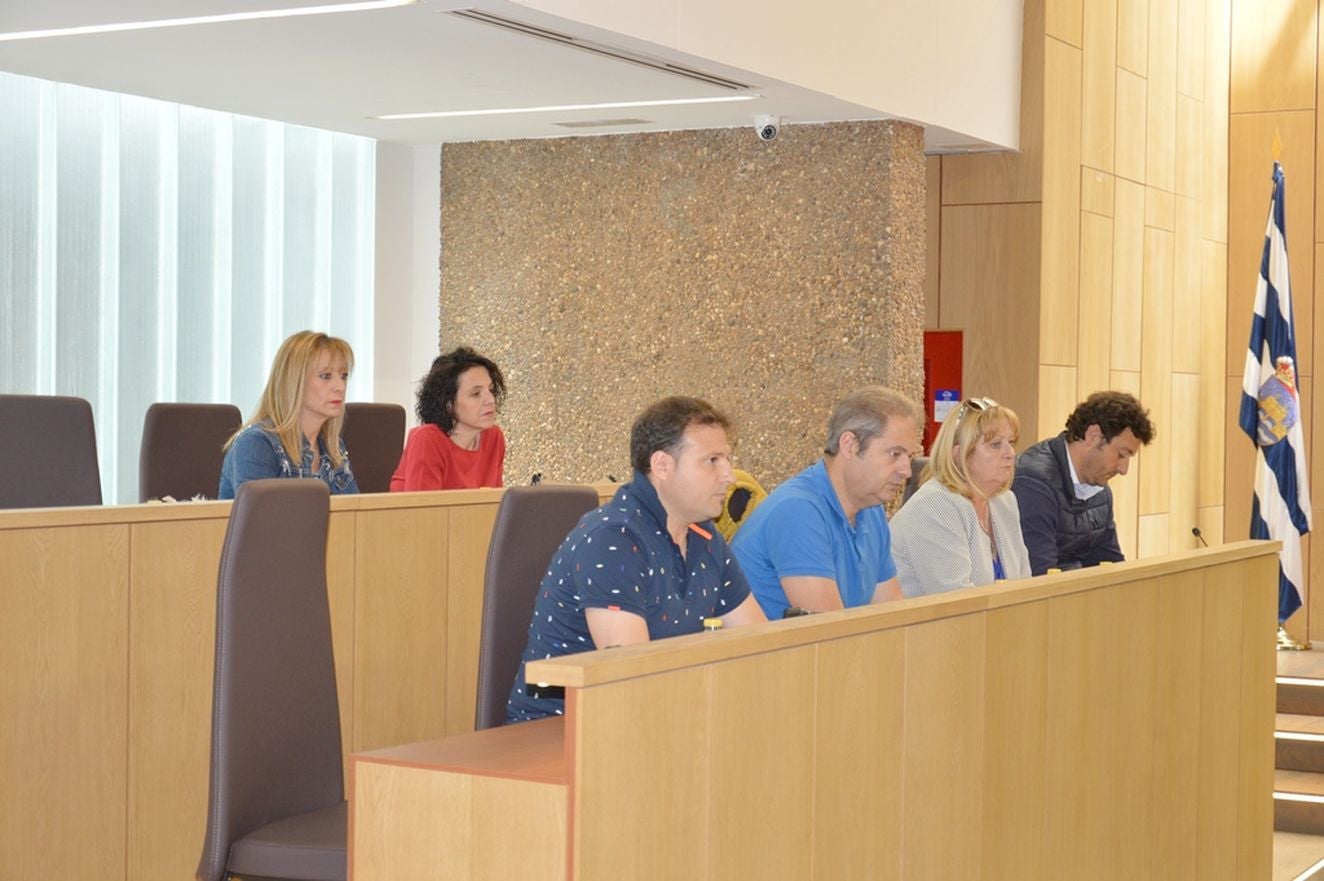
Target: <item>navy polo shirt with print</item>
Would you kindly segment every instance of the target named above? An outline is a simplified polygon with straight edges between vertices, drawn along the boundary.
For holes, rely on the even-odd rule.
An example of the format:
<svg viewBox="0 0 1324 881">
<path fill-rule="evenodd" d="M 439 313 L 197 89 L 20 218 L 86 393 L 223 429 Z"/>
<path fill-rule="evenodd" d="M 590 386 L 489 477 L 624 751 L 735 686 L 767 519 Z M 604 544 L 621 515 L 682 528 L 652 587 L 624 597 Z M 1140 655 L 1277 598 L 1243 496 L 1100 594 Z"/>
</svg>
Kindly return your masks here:
<svg viewBox="0 0 1324 881">
<path fill-rule="evenodd" d="M 507 707 L 507 723 L 527 721 L 564 712 L 563 689 L 526 687 L 524 673 L 526 661 L 594 650 L 584 610 L 591 608 L 617 609 L 644 617 L 651 641 L 700 631 L 704 617 L 719 617 L 735 610 L 751 592 L 725 541 L 709 521 L 691 527 L 687 534 L 687 557 L 683 557 L 666 529 L 666 514 L 648 477 L 636 473 L 631 482 L 620 487 L 610 501 L 584 516 L 555 553 L 538 593 L 525 649 Z"/>
</svg>

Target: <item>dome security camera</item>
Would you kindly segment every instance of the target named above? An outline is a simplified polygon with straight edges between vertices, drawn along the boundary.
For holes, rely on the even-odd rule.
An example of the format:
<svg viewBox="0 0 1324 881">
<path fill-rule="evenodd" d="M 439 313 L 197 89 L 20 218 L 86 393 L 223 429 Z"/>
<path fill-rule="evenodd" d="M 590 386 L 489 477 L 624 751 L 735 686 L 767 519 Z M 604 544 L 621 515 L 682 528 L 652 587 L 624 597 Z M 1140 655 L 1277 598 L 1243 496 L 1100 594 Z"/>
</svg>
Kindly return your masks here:
<svg viewBox="0 0 1324 881">
<path fill-rule="evenodd" d="M 780 131 L 781 123 L 780 117 L 769 114 L 762 114 L 755 117 L 755 130 L 760 140 L 765 141 L 771 141 L 776 139 Z"/>
</svg>

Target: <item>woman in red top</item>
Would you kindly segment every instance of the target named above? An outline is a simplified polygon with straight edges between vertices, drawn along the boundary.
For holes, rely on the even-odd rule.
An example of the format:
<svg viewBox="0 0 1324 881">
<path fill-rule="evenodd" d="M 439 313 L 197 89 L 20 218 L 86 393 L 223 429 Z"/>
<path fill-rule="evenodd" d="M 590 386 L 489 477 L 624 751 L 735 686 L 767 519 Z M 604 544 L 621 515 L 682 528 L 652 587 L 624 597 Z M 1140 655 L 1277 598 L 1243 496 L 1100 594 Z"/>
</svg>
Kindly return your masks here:
<svg viewBox="0 0 1324 881">
<path fill-rule="evenodd" d="M 506 441 L 495 421 L 498 409 L 506 394 L 503 376 L 495 363 L 466 346 L 435 358 L 431 369 L 420 385 L 416 412 L 421 424 L 410 432 L 399 464 L 391 480 L 390 491 L 418 491 L 501 486 Z"/>
</svg>

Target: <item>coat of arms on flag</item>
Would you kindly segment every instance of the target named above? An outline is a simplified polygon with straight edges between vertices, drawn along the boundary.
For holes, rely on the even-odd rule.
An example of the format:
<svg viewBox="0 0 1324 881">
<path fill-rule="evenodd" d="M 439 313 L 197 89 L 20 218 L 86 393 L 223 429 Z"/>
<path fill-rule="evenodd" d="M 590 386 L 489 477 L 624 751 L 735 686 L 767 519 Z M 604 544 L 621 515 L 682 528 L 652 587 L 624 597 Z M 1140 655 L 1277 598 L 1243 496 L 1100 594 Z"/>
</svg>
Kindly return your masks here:
<svg viewBox="0 0 1324 881">
<path fill-rule="evenodd" d="M 1285 439 L 1299 418 L 1299 400 L 1295 386 L 1295 370 L 1293 360 L 1288 357 L 1279 357 L 1276 361 L 1276 372 L 1260 386 L 1258 398 L 1258 442 L 1261 447 L 1271 446 Z"/>
</svg>

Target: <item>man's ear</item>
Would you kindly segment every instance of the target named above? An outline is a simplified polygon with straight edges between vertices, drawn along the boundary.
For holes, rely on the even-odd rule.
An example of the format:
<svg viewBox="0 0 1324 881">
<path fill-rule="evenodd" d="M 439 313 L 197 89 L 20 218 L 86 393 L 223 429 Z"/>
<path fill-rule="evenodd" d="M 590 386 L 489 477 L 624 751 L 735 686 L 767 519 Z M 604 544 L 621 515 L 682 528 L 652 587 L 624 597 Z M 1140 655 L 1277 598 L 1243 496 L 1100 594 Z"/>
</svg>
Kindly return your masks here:
<svg viewBox="0 0 1324 881">
<path fill-rule="evenodd" d="M 650 473 L 664 480 L 669 478 L 674 470 L 675 460 L 672 455 L 663 450 L 657 450 L 652 453 L 650 457 Z"/>
<path fill-rule="evenodd" d="M 1098 424 L 1092 424 L 1085 430 L 1084 440 L 1092 446 L 1097 445 L 1104 440 L 1103 432 Z"/>
<path fill-rule="evenodd" d="M 860 452 L 860 448 L 858 436 L 853 431 L 846 431 L 839 436 L 838 447 L 839 453 L 849 458 L 853 458 L 858 456 Z"/>
</svg>

